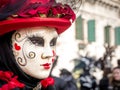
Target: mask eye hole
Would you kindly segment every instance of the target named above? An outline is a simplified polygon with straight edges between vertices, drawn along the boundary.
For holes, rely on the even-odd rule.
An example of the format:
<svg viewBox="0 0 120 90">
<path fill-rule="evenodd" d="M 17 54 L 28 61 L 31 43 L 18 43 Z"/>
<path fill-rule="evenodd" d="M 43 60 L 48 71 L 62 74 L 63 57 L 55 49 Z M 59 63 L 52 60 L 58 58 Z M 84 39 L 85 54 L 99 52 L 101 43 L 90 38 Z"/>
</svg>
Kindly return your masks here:
<svg viewBox="0 0 120 90">
<path fill-rule="evenodd" d="M 57 38 L 53 38 L 50 43 L 50 46 L 55 46 L 57 41 Z"/>
<path fill-rule="evenodd" d="M 33 37 L 29 37 L 30 42 L 35 45 L 38 46 L 44 46 L 44 39 L 42 37 L 38 37 L 34 36 Z"/>
</svg>

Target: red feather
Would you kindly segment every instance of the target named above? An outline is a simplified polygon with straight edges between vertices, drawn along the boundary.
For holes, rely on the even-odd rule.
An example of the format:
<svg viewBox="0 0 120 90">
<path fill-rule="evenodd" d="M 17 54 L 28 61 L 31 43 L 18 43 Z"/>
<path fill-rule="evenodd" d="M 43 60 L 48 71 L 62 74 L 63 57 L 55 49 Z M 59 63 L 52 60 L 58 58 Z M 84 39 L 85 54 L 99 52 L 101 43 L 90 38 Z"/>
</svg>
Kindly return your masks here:
<svg viewBox="0 0 120 90">
<path fill-rule="evenodd" d="M 31 3 L 38 3 L 45 4 L 51 1 L 49 0 L 30 0 Z"/>
</svg>

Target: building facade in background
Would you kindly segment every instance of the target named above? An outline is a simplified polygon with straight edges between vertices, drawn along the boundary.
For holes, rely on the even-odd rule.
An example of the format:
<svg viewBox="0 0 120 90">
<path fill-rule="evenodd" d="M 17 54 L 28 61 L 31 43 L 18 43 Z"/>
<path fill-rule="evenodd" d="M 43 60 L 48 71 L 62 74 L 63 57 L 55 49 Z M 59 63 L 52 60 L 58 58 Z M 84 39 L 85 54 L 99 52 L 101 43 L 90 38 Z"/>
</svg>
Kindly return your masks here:
<svg viewBox="0 0 120 90">
<path fill-rule="evenodd" d="M 79 44 L 79 48 L 86 48 L 87 45 L 87 48 L 86 53 L 90 53 L 89 57 L 90 56 L 92 56 L 92 55 L 96 57 L 96 59 L 99 59 L 105 52 L 104 47 L 109 45 L 111 47 L 115 47 L 114 55 L 112 59 L 113 66 L 116 66 L 117 62 L 116 62 L 118 58 L 120 58 L 119 54 L 120 52 L 120 0 L 85 0 L 80 9 L 77 20 L 76 21 L 76 30 L 75 34 L 76 36 L 76 40 L 78 40 Z M 91 44 L 91 48 L 89 50 L 88 48 Z M 95 44 L 92 43 L 94 42 Z"/>
<path fill-rule="evenodd" d="M 76 21 L 76 39 L 80 41 L 80 43 L 89 44 L 87 43 L 96 42 L 102 44 L 108 44 L 112 46 L 116 46 L 120 45 L 120 1 L 118 0 L 85 0 L 85 1 L 82 5 L 79 12 L 78 17 Z"/>
<path fill-rule="evenodd" d="M 74 63 L 72 63 L 72 60 L 79 57 L 80 54 L 85 55 L 89 52 L 91 56 L 96 56 L 96 59 L 100 58 L 104 53 L 105 52 L 104 47 L 106 44 L 114 47 L 119 46 L 120 46 L 120 0 L 83 0 L 82 4 L 77 14 L 77 19 L 74 23 L 69 30 L 68 30 L 63 34 L 62 34 L 58 40 L 58 48 L 60 52 L 57 52 L 58 57 L 59 56 L 57 65 L 56 70 L 58 70 L 58 71 L 55 71 L 58 75 L 60 70 L 58 69 L 65 68 L 71 71 L 74 67 Z M 120 48 L 119 51 L 115 51 L 118 53 L 120 53 Z M 78 52 L 82 50 L 82 52 Z M 61 43 L 62 41 L 62 45 Z M 119 56 L 118 58 L 120 58 Z"/>
</svg>

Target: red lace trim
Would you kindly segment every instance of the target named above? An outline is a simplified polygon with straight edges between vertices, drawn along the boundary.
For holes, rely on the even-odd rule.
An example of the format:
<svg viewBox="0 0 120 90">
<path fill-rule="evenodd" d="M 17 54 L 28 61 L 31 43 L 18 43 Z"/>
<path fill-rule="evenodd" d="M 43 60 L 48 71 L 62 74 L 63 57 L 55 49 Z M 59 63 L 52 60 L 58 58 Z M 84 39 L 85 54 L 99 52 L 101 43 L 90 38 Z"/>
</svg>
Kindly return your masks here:
<svg viewBox="0 0 120 90">
<path fill-rule="evenodd" d="M 0 80 L 2 80 L 8 83 L 6 84 L 4 84 L 1 88 L 0 86 L 0 90 L 11 90 L 17 87 L 22 88 L 25 86 L 25 85 L 17 80 L 18 76 L 13 76 L 13 73 L 9 71 L 0 71 Z"/>
</svg>

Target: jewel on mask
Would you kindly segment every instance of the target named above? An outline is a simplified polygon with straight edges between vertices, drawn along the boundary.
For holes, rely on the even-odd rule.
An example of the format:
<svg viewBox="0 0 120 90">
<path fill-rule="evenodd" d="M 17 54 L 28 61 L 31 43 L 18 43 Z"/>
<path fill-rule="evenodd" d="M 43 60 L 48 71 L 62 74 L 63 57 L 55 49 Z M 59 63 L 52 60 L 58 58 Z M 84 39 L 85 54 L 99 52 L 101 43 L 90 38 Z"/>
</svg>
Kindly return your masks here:
<svg viewBox="0 0 120 90">
<path fill-rule="evenodd" d="M 35 52 L 29 52 L 29 57 L 27 57 L 32 59 L 35 58 L 36 55 Z"/>
<path fill-rule="evenodd" d="M 16 43 L 15 42 L 14 46 L 16 50 L 20 50 L 22 48 Z"/>
<path fill-rule="evenodd" d="M 19 54 L 20 53 L 13 51 L 15 52 L 13 52 L 15 56 L 18 56 Z"/>
</svg>

